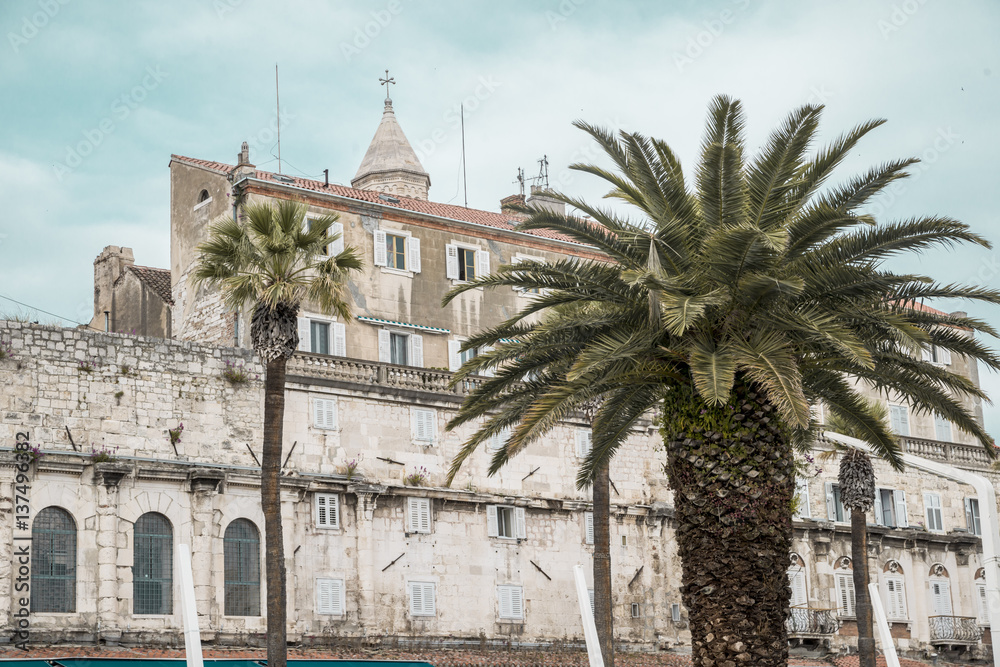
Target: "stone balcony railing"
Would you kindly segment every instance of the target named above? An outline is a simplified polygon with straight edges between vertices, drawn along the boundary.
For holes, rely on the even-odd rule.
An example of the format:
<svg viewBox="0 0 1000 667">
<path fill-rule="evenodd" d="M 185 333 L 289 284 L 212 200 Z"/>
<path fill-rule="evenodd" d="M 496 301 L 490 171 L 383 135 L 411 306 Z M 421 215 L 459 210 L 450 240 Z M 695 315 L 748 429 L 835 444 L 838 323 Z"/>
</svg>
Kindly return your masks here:
<svg viewBox="0 0 1000 667">
<path fill-rule="evenodd" d="M 950 464 L 960 468 L 969 468 L 983 470 L 991 468 L 992 462 L 982 445 L 973 445 L 961 444 L 903 436 L 899 437 L 905 453 Z"/>
<path fill-rule="evenodd" d="M 449 386 L 454 374 L 447 371 L 406 366 L 327 355 L 296 352 L 287 364 L 286 375 L 330 380 L 376 388 L 390 388 L 426 392 L 460 398 L 472 392 L 485 378 L 468 378 L 453 388 Z"/>
<path fill-rule="evenodd" d="M 929 616 L 930 636 L 930 644 L 974 644 L 981 640 L 983 633 L 976 617 L 939 616 Z"/>
<path fill-rule="evenodd" d="M 824 637 L 834 635 L 838 630 L 840 625 L 836 609 L 825 609 L 801 607 L 792 607 L 789 617 L 786 621 L 786 628 L 789 635 L 796 638 L 813 637 Z"/>
</svg>

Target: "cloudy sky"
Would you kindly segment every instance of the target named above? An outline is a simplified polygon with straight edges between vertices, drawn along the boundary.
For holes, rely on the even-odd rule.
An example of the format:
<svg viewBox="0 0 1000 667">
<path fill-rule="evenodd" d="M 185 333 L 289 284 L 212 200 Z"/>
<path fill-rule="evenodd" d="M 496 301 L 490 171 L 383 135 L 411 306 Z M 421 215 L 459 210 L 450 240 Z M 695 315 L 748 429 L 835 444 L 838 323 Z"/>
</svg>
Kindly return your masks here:
<svg viewBox="0 0 1000 667">
<path fill-rule="evenodd" d="M 596 0 L 295 2 L 236 0 L 101 3 L 78 0 L 5 0 L 0 6 L 0 127 L 0 294 L 73 321 L 90 321 L 92 305 L 92 260 L 105 245 L 131 246 L 140 265 L 169 266 L 169 157 L 172 153 L 233 163 L 242 141 L 249 140 L 256 165 L 276 171 L 275 63 L 280 69 L 282 171 L 349 183 L 377 126 L 385 93 L 378 81 L 387 67 L 397 83 L 391 91 L 397 116 L 432 178 L 431 200 L 461 204 L 459 106 L 465 106 L 469 206 L 496 211 L 500 198 L 515 193 L 517 168 L 536 176 L 540 157 L 548 156 L 552 186 L 594 200 L 604 192 L 597 182 L 565 170 L 574 161 L 597 159 L 593 148 L 570 123 L 576 119 L 661 136 L 692 166 L 708 101 L 719 92 L 743 99 L 753 146 L 793 108 L 804 103 L 825 103 L 824 139 L 871 117 L 890 120 L 859 147 L 840 173 L 844 177 L 888 159 L 915 155 L 924 159 L 912 177 L 872 206 L 884 218 L 941 213 L 959 218 L 1000 246 L 993 193 L 998 134 L 995 111 L 1000 101 L 1000 2 L 924 0 L 810 2 L 749 0 L 601 1 Z M 909 268 L 948 282 L 1000 285 L 1000 251 L 965 247 L 911 258 Z M 942 310 L 966 309 L 1000 327 L 1000 308 L 938 302 Z M 1000 435 L 1000 409 L 987 407 L 987 426 Z M 33 312 L 0 298 L 0 313 Z M 1000 398 L 1000 378 L 990 374 L 983 384 Z"/>
</svg>

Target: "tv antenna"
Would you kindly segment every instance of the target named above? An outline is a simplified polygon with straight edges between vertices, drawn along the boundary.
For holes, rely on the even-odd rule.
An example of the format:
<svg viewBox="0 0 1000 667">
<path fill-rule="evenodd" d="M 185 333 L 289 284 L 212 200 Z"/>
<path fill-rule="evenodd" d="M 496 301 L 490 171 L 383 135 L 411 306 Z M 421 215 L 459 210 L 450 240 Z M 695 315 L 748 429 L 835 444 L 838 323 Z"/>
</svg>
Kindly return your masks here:
<svg viewBox="0 0 1000 667">
<path fill-rule="evenodd" d="M 533 187 L 539 187 L 543 189 L 549 189 L 549 175 L 548 170 L 549 164 L 547 159 L 547 155 L 543 155 L 543 157 L 537 161 L 539 165 L 539 172 L 538 176 L 527 179 L 532 182 Z"/>
<path fill-rule="evenodd" d="M 525 179 L 524 172 L 522 168 L 518 167 L 518 173 L 516 178 L 513 182 L 519 184 L 519 192 L 522 197 L 525 193 Z"/>
<path fill-rule="evenodd" d="M 276 63 L 275 69 L 276 91 L 277 137 L 277 149 L 278 153 L 277 157 L 278 161 L 278 174 L 281 175 L 281 160 L 280 137 L 280 103 L 278 73 L 278 64 Z"/>
</svg>

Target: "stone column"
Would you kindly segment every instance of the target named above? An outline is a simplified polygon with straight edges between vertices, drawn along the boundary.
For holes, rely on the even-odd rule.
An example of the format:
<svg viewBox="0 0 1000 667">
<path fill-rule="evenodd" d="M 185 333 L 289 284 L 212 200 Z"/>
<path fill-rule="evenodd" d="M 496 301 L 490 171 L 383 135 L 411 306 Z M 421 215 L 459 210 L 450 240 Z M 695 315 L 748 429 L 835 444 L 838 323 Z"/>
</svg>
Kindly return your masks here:
<svg viewBox="0 0 1000 667">
<path fill-rule="evenodd" d="M 99 628 L 99 637 L 109 646 L 117 645 L 121 637 L 122 629 L 119 600 L 118 555 L 119 502 L 119 488 L 121 480 L 133 470 L 131 465 L 115 462 L 95 463 L 94 471 L 97 488 L 96 538 L 97 552 L 97 583 L 98 595 L 97 608 Z"/>
<path fill-rule="evenodd" d="M 200 629 L 203 641 L 213 640 L 215 631 L 221 627 L 222 612 L 217 603 L 219 589 L 213 582 L 221 570 L 221 559 L 216 559 L 217 551 L 221 553 L 220 528 L 218 522 L 215 504 L 220 485 L 226 476 L 221 470 L 209 468 L 196 468 L 188 475 L 191 486 L 191 550 L 193 582 Z"/>
<path fill-rule="evenodd" d="M 357 485 L 348 489 L 356 495 L 357 500 L 355 516 L 356 525 L 356 570 L 358 577 L 358 585 L 359 613 L 358 624 L 363 630 L 378 634 L 376 607 L 376 585 L 380 569 L 379 562 L 386 555 L 377 553 L 377 545 L 375 545 L 373 519 L 378 497 L 387 487 L 380 485 Z"/>
</svg>

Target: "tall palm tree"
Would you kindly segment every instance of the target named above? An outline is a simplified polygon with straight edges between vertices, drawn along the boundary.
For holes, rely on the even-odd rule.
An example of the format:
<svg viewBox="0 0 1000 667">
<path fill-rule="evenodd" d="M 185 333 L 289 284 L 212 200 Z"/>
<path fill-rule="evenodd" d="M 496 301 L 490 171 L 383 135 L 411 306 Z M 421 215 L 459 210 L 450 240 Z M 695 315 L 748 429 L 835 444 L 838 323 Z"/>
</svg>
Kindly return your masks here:
<svg viewBox="0 0 1000 667">
<path fill-rule="evenodd" d="M 349 274 L 363 267 L 357 250 L 349 246 L 335 256 L 326 257 L 326 248 L 339 237 L 329 231 L 338 218 L 334 214 L 312 219 L 305 225 L 306 206 L 284 199 L 276 204 L 256 203 L 246 206 L 242 216 L 217 220 L 210 227 L 208 240 L 199 246 L 199 257 L 192 275 L 196 284 L 219 288 L 226 306 L 236 311 L 249 305 L 253 308 L 250 333 L 252 345 L 265 365 L 264 429 L 261 473 L 262 508 L 265 521 L 265 570 L 267 590 L 267 657 L 269 666 L 285 667 L 287 658 L 286 625 L 286 585 L 280 505 L 280 475 L 286 363 L 298 346 L 297 315 L 304 300 L 324 311 L 348 319 L 351 311 L 346 298 L 346 284 Z"/>
<path fill-rule="evenodd" d="M 792 533 L 793 448 L 808 446 L 809 404 L 818 401 L 861 432 L 876 452 L 898 469 L 902 465 L 898 444 L 883 422 L 872 414 L 852 379 L 905 397 L 917 411 L 936 411 L 985 444 L 990 438 L 959 397 L 986 397 L 971 381 L 921 359 L 920 348 L 932 344 L 1000 369 L 1000 357 L 955 326 L 997 335 L 985 321 L 925 311 L 912 305 L 926 298 L 966 298 L 1000 304 L 1000 291 L 939 283 L 920 275 L 892 273 L 883 263 L 887 258 L 965 242 L 990 245 L 957 220 L 938 216 L 880 223 L 864 211 L 865 203 L 905 174 L 915 160 L 893 160 L 833 188 L 824 182 L 862 137 L 884 121 L 867 121 L 808 156 L 823 107 L 806 105 L 791 113 L 753 158 L 746 155 L 740 102 L 721 96 L 713 100 L 693 184 L 687 184 L 679 161 L 666 143 L 635 133 L 612 133 L 580 122 L 615 166 L 573 165 L 610 183 L 609 197 L 626 203 L 634 218 L 557 193 L 552 194 L 590 219 L 535 209 L 519 229 L 552 229 L 603 252 L 605 261 L 577 259 L 509 266 L 453 290 L 445 299 L 482 286 L 546 290 L 515 316 L 469 340 L 469 344 L 496 348 L 472 360 L 459 376 L 487 368 L 497 372 L 469 396 L 451 426 L 488 417 L 452 463 L 451 474 L 498 427 L 517 423 L 509 442 L 492 457 L 491 473 L 590 397 L 602 397 L 594 422 L 593 450 L 582 467 L 577 484 L 586 484 L 624 441 L 631 426 L 652 407 L 661 408 L 668 479 L 673 492 L 682 575 L 682 599 L 688 609 L 695 665 L 784 664 L 788 656 L 785 623 L 790 595 L 786 567 Z M 526 320 L 535 313 L 566 304 L 601 305 L 561 317 L 559 325 L 537 332 Z M 562 384 L 546 385 L 545 357 L 556 347 L 574 350 Z M 496 401 L 520 406 L 521 418 L 488 412 Z"/>
</svg>

